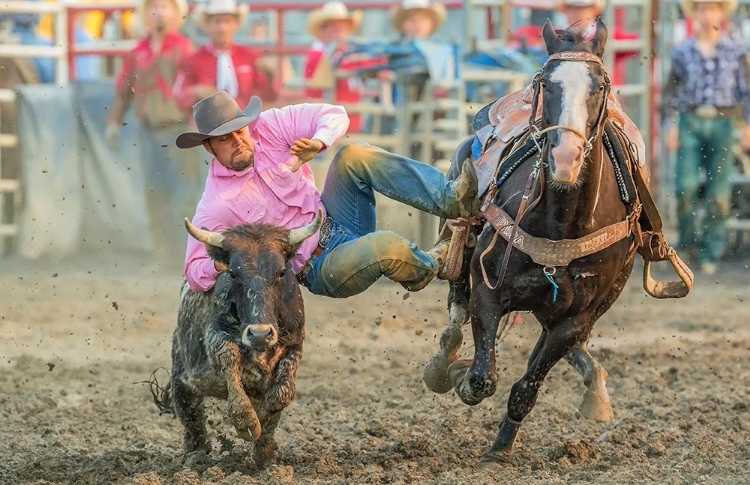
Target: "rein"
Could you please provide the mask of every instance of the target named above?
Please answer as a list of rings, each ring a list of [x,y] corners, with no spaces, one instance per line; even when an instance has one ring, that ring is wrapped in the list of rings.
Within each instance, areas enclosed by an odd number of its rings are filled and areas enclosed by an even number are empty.
[[[479,261],[484,283],[491,290],[497,289],[503,282],[506,274],[511,253],[516,241],[520,223],[524,216],[538,204],[542,195],[542,191],[527,209],[526,205],[531,195],[544,179],[544,169],[548,164],[542,161],[546,158],[549,143],[545,140],[540,144],[543,135],[554,130],[565,130],[574,133],[584,141],[584,158],[589,155],[595,140],[602,135],[606,113],[607,101],[611,84],[609,77],[601,59],[594,54],[586,52],[575,52],[567,51],[550,55],[542,68],[535,76],[532,82],[534,91],[528,124],[530,136],[539,151],[539,157],[527,181],[519,208],[511,229],[503,259],[500,274],[495,285],[491,285],[484,261],[485,257],[494,249],[499,235],[510,225],[509,221],[502,225],[489,224],[495,229],[495,233],[489,246],[481,253]],[[548,63],[555,60],[566,61],[593,62],[599,65],[604,73],[605,80],[603,101],[600,107],[593,135],[587,139],[584,133],[574,127],[563,125],[546,126],[541,129],[535,125],[535,119],[539,101],[541,96],[542,76]],[[481,213],[490,221],[487,211],[494,203],[495,190],[490,190],[483,206]],[[551,278],[555,271],[555,267],[544,266],[544,271],[551,283],[556,286]],[[630,224],[630,217],[624,223]],[[555,287],[555,301],[557,292]]]

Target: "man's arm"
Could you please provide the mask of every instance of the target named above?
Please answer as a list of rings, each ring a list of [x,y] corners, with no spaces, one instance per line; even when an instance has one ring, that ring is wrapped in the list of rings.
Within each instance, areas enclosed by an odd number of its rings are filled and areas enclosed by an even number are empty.
[[[199,63],[199,56],[195,54],[186,57],[180,68],[173,87],[173,94],[178,105],[183,109],[190,112],[193,105],[202,99],[216,93],[216,87],[203,84],[199,84],[196,73],[201,66],[195,64]]]
[[[278,147],[289,149],[290,153],[299,157],[301,161],[292,170],[296,170],[303,163],[307,162],[318,153],[324,151],[345,134],[349,124],[349,119],[345,109],[341,106],[319,103],[313,104],[299,104],[267,111],[268,135]]]
[[[662,120],[666,129],[676,128],[678,116],[678,107],[681,87],[685,80],[686,70],[683,58],[677,49],[672,56],[671,68],[666,80],[662,94],[661,112]]]

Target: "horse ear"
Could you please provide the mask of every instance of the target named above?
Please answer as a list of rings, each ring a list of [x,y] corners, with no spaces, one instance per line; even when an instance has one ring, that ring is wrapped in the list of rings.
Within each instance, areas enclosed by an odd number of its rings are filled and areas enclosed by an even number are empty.
[[[596,30],[594,36],[592,40],[593,52],[596,55],[601,58],[603,55],[606,43],[608,36],[608,30],[604,22],[599,18],[596,24]]]
[[[548,55],[550,55],[557,52],[559,49],[560,40],[550,20],[548,18],[542,30],[543,37],[547,50]]]

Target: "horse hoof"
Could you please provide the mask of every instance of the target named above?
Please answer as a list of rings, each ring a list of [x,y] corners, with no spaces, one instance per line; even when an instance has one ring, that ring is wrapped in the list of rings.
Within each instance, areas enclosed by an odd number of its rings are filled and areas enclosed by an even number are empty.
[[[610,401],[607,395],[586,391],[578,411],[587,419],[600,422],[608,422],[612,420],[614,416]]]
[[[511,453],[509,452],[495,452],[491,451],[482,455],[478,464],[478,469],[486,471],[495,471],[501,469],[505,465],[510,463]]]
[[[447,370],[450,362],[442,352],[438,352],[425,367],[423,375],[423,381],[428,389],[435,393],[442,394],[446,393],[452,389],[452,387]]]

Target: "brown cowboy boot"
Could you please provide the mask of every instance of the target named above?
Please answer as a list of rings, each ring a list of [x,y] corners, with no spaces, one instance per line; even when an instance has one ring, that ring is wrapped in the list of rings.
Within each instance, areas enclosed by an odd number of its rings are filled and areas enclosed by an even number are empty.
[[[454,195],[458,207],[459,213],[456,217],[462,217],[469,218],[475,215],[480,209],[480,202],[478,196],[478,181],[476,172],[473,164],[470,160],[466,160],[463,164],[461,174],[458,179],[454,181]]]
[[[427,253],[435,259],[437,266],[437,275],[439,279],[445,272],[445,265],[447,258],[448,250],[450,242],[450,239],[446,239],[439,242],[431,249]]]

